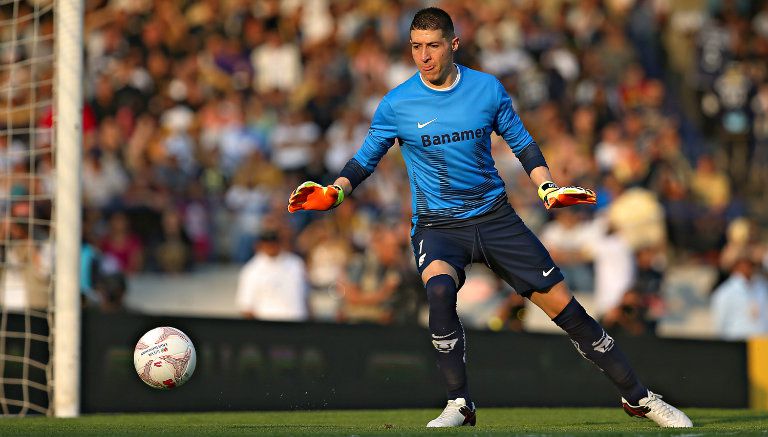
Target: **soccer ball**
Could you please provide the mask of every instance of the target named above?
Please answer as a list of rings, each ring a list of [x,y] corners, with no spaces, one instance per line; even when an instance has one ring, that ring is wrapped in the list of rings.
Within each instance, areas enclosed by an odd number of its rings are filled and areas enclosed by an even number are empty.
[[[193,343],[182,331],[171,327],[158,327],[149,331],[140,338],[134,350],[134,366],[140,378],[151,387],[159,389],[171,389],[181,385],[188,381],[194,372],[196,365],[196,353]]]

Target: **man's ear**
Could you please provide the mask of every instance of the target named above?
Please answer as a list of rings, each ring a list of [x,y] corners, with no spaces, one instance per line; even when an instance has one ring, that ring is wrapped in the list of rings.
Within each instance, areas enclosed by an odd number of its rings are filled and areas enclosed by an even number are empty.
[[[458,37],[454,37],[451,41],[451,48],[453,52],[456,52],[458,50],[459,46],[459,39]]]

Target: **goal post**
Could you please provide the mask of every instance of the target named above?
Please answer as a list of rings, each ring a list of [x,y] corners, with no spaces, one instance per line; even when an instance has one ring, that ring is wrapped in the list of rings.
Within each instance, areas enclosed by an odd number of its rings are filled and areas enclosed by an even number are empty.
[[[82,140],[84,0],[0,0],[0,416],[22,416],[38,414],[61,417],[78,416],[80,407],[80,291],[79,282],[81,227],[80,176]]]
[[[53,311],[53,412],[56,417],[74,417],[79,415],[80,403],[80,359],[81,317],[79,277],[81,234],[81,203],[80,172],[82,152],[83,66],[83,40],[84,0],[55,0],[54,7],[55,80],[54,89],[54,131],[56,182],[54,218],[55,226],[55,265]]]

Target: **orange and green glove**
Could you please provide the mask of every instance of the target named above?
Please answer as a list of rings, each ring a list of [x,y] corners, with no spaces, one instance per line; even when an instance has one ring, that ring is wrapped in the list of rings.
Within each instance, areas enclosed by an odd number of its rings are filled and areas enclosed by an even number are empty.
[[[580,187],[572,186],[558,187],[554,182],[546,181],[539,186],[538,191],[539,196],[547,209],[565,207],[578,204],[596,204],[596,198],[594,191]]]
[[[337,185],[322,186],[314,182],[308,181],[298,186],[290,196],[288,206],[288,211],[292,213],[301,210],[328,210],[337,206],[344,200],[344,193],[342,188]]]

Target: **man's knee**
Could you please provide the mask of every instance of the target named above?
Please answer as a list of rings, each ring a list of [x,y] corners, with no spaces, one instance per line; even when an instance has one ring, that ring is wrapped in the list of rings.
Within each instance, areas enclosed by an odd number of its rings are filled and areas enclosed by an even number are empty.
[[[460,281],[457,271],[447,262],[440,260],[434,260],[426,267],[422,273],[422,280],[426,287],[431,278],[441,275],[448,275],[453,279],[456,286],[458,288]]]
[[[447,303],[452,303],[455,305],[457,291],[456,286],[455,279],[446,274],[441,274],[431,277],[426,284],[426,290],[428,301],[431,306]]]
[[[566,307],[573,297],[564,281],[561,281],[547,289],[539,291],[534,291],[527,296],[529,300],[543,310],[550,319],[554,319]]]
[[[429,306],[429,327],[432,334],[433,345],[440,353],[448,353],[453,350],[460,338],[461,327],[456,310],[457,296],[457,289],[453,278],[446,274],[442,274],[431,277],[427,283],[426,288]]]

